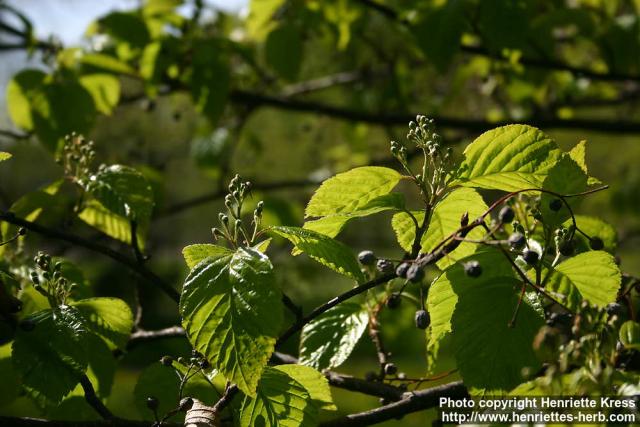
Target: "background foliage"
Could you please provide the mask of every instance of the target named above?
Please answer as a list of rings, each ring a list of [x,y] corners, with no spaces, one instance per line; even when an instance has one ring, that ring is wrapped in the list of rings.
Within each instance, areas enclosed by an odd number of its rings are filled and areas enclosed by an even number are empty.
[[[459,160],[461,147],[484,131],[505,123],[527,123],[542,128],[566,151],[583,139],[589,140],[587,162],[590,174],[611,185],[611,190],[590,196],[580,207],[580,214],[595,214],[616,226],[617,238],[604,239],[609,250],[616,244],[622,270],[638,276],[638,202],[640,194],[638,96],[640,92],[640,4],[636,1],[384,1],[365,0],[295,1],[274,0],[252,1],[240,15],[225,14],[203,1],[151,0],[86,21],[86,37],[79,46],[62,45],[55,37],[40,36],[18,2],[0,2],[0,56],[26,51],[31,60],[7,82],[5,108],[11,120],[0,132],[0,150],[14,155],[0,166],[0,207],[47,226],[64,229],[132,255],[130,221],[135,220],[140,247],[152,257],[145,264],[178,290],[188,272],[180,255],[183,246],[208,241],[230,178],[237,172],[255,182],[250,206],[263,199],[265,225],[301,226],[304,216],[325,216],[321,202],[304,209],[312,191],[326,177],[362,165],[394,166],[388,151],[388,140],[403,140],[407,123],[418,111],[433,118]],[[82,270],[83,297],[120,297],[133,307],[142,302],[142,328],[157,329],[179,323],[174,304],[151,286],[108,260],[67,243],[38,238],[34,232],[21,242],[27,255],[42,249],[71,260]],[[307,311],[349,287],[349,280],[324,270],[307,258],[291,258],[282,238],[275,238],[270,258],[279,269],[275,279]],[[188,353],[186,340],[175,338],[129,350],[118,367],[108,406],[118,412],[131,412],[132,395],[138,396],[138,416],[151,416],[140,401],[144,387],[135,385],[141,369],[165,354]],[[424,335],[410,327],[414,310],[406,304],[397,312],[383,314],[385,342],[409,376],[425,376]],[[389,214],[363,219],[348,212],[334,220],[350,224],[338,238],[356,250],[371,249],[381,256],[398,256]],[[61,155],[64,136],[72,132],[82,133],[95,142],[95,165],[77,170],[55,161]],[[377,367],[372,344],[363,338],[343,369],[361,375]],[[377,400],[333,392],[341,413],[372,407]],[[96,417],[83,399],[70,398],[50,415]],[[30,399],[4,399],[3,414],[39,413]],[[81,212],[74,212],[79,188],[91,199]],[[418,425],[432,416],[421,414],[403,420]],[[144,197],[128,200],[127,189],[135,186]],[[2,223],[4,241],[18,229]],[[496,198],[490,189],[481,193],[488,202]],[[394,230],[402,227],[401,218],[393,217]],[[87,178],[99,173],[98,186]],[[163,375],[147,369],[142,376]],[[295,344],[283,348],[295,353]],[[63,175],[74,178],[61,184]]]

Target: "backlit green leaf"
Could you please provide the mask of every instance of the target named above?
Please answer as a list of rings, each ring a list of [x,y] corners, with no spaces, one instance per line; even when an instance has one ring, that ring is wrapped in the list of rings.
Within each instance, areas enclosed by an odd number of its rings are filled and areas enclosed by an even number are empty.
[[[31,331],[18,330],[13,346],[12,355],[13,363],[17,371],[21,376],[24,385],[34,390],[53,402],[58,402],[78,384],[80,377],[87,368],[88,358],[83,343],[88,333],[76,309],[68,307],[62,307],[54,311],[47,310],[36,313],[27,318],[35,323],[35,328]]]
[[[338,174],[322,183],[309,202],[305,211],[305,217],[318,217],[339,214],[348,214],[356,211],[369,204],[372,200],[389,193],[398,183],[402,179],[402,175],[393,169],[381,167],[359,167],[343,173]]]
[[[322,234],[309,230],[297,227],[293,227],[276,226],[269,228],[270,232],[285,238],[291,242],[297,250],[305,253],[313,259],[335,271],[359,281],[363,281],[364,277],[357,260],[350,248],[340,242]]]
[[[329,310],[306,325],[301,332],[299,360],[301,364],[311,366],[319,370],[329,369],[339,366],[347,360],[367,327],[368,321],[368,314],[365,308],[360,304],[345,302]]]
[[[150,219],[154,203],[152,188],[142,174],[130,167],[119,165],[113,165],[100,170],[90,178],[87,189],[102,205],[114,213],[130,220],[134,220],[141,224],[145,224]]]
[[[98,201],[94,199],[89,199],[85,204],[84,209],[77,215],[80,219],[89,225],[101,231],[111,237],[127,244],[131,244],[131,222],[130,220],[111,211],[106,208]],[[146,233],[146,226],[143,224],[137,227],[137,237],[140,248],[144,250],[144,244]]]
[[[333,400],[330,387],[327,378],[319,371],[310,367],[297,364],[284,365],[276,366],[275,369],[282,371],[299,383],[306,389],[313,401],[321,408],[327,410],[337,410]]]
[[[500,252],[492,249],[472,255],[464,260],[478,260],[483,269],[481,277],[473,278],[466,275],[461,261],[446,270],[432,286],[429,292],[428,305],[432,321],[431,330],[433,343],[451,332],[453,349],[459,370],[466,386],[474,392],[481,390],[492,392],[510,389],[522,382],[522,369],[526,367],[535,369],[540,365],[532,350],[533,339],[543,321],[541,316],[525,299],[520,308],[514,327],[509,327],[520,294],[521,282],[517,280],[509,263]]]
[[[122,299],[102,297],[84,299],[70,304],[76,308],[82,317],[84,323],[89,331],[97,335],[106,341],[110,348],[117,348],[124,349],[128,340],[133,327],[133,316],[129,307]]]
[[[183,325],[194,348],[200,352],[229,380],[234,382],[245,394],[254,395],[257,384],[272,352],[283,320],[283,311],[280,292],[275,286],[271,262],[267,257],[254,249],[240,248],[231,256],[222,257],[199,263],[191,272],[185,281],[180,302],[180,310]]]
[[[390,193],[375,198],[357,210],[344,214],[329,215],[316,220],[306,221],[303,228],[333,237],[337,236],[348,222],[355,218],[364,217],[386,211],[400,210],[404,209],[404,196],[400,193]]]
[[[487,210],[487,206],[482,198],[475,190],[468,188],[461,188],[453,191],[437,204],[432,212],[428,227],[421,240],[421,253],[427,253],[431,251],[445,239],[460,228],[460,220],[463,214],[467,213],[471,222]],[[414,222],[406,212],[401,212],[393,216],[392,225],[399,244],[405,251],[410,252],[414,241],[416,228]],[[477,248],[476,244],[463,241],[457,249],[438,262],[439,268],[445,268],[457,260],[473,253]],[[479,239],[483,237],[486,231],[478,226],[465,237],[469,239]],[[424,212],[412,212],[420,226],[424,220]]]
[[[120,98],[120,84],[118,78],[108,74],[91,74],[80,77],[79,82],[92,96],[96,109],[103,114],[110,115],[115,107],[116,107]]]
[[[514,191],[530,188],[540,188],[552,167],[556,164],[562,154],[553,140],[541,131],[528,125],[508,125],[485,132],[464,149],[464,160],[459,169],[459,175],[452,185],[458,184],[469,187]]]
[[[313,399],[310,392],[298,381],[284,370],[279,369],[279,367],[267,367],[260,379],[255,397],[245,397],[239,416],[239,426],[244,427],[262,426],[267,427],[304,427],[317,425],[319,408],[317,403]]]
[[[184,247],[182,252],[187,266],[191,269],[197,265],[198,263],[207,258],[212,258],[214,259],[231,255],[234,253],[229,249],[224,247],[211,244],[195,244]]]
[[[613,256],[603,251],[591,251],[579,254],[564,261],[554,268],[545,287],[551,292],[558,293],[567,297],[564,301],[569,307],[578,308],[583,298],[591,303],[603,307],[616,300],[618,290],[621,283],[621,274]]]

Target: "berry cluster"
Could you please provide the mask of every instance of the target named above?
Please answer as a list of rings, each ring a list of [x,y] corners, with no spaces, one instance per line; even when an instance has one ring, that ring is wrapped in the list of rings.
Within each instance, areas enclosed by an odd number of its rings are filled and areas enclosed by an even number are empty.
[[[34,259],[37,268],[29,274],[35,290],[45,296],[48,300],[51,307],[57,307],[66,304],[75,286],[75,284],[68,281],[63,275],[61,262],[52,262],[51,256],[42,252],[38,252]]]
[[[95,145],[93,141],[87,141],[84,136],[73,133],[65,137],[61,154],[56,157],[56,162],[62,166],[66,177],[71,180],[81,184],[86,183],[91,173],[91,166],[96,156]]]

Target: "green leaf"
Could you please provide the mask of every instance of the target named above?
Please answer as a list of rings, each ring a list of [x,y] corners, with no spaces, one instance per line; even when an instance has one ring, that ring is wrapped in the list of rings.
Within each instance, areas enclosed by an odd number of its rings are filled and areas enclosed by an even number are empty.
[[[276,25],[272,17],[283,4],[286,0],[250,0],[249,13],[245,24],[247,31],[249,37],[256,41],[261,41],[265,38],[272,27]]]
[[[624,323],[621,327],[619,333],[619,338],[622,343],[626,348],[636,350],[640,350],[640,324],[636,322],[629,320]]]
[[[285,23],[280,25],[271,31],[268,36],[265,43],[265,58],[270,67],[285,79],[292,80],[296,78],[299,72],[302,61],[303,47],[303,36],[297,26]]]
[[[47,82],[37,94],[30,98],[31,112],[34,130],[39,139],[50,149],[55,149],[63,137],[73,132],[86,133],[93,127],[97,113],[93,98],[90,92],[82,86],[78,80],[72,79],[65,80],[52,80]]]
[[[4,152],[0,152],[0,162],[8,160],[13,156],[10,153]]]
[[[567,154],[563,154],[561,158],[550,171],[543,184],[543,188],[554,192],[561,195],[568,195],[582,192],[587,189],[587,176],[578,164]],[[544,219],[546,224],[551,227],[556,227],[572,215],[564,204],[559,211],[550,210],[549,204],[558,197],[547,193],[542,193],[541,198],[540,210]],[[578,197],[565,199],[574,211],[582,199]]]
[[[546,289],[553,293],[559,293],[567,298],[563,301],[571,308],[578,308],[582,300],[586,300],[591,303],[603,307],[616,300],[618,290],[621,283],[621,274],[613,256],[603,251],[591,251],[579,254],[564,261],[553,269],[546,285]]]
[[[15,369],[21,376],[24,385],[30,389],[34,390],[54,402],[58,402],[78,384],[80,376],[87,369],[88,359],[83,343],[87,336],[87,332],[77,311],[69,307],[62,307],[55,310],[47,310],[36,313],[27,318],[35,323],[35,328],[31,331],[18,330],[12,349],[12,359]]]
[[[7,344],[0,346],[0,378],[2,378],[2,387],[0,387],[0,408],[10,404],[20,396],[21,392],[20,384],[20,379],[11,362],[11,344]]]
[[[254,398],[246,396],[239,414],[239,426],[244,427],[260,426],[265,427],[304,427],[317,425],[319,408],[303,385],[286,372],[275,367],[267,367],[264,371]]]
[[[210,258],[217,259],[217,258],[230,256],[234,253],[230,249],[212,244],[195,244],[184,247],[182,252],[187,266],[191,269],[206,258]]]
[[[147,223],[151,216],[154,204],[153,193],[151,186],[142,174],[130,167],[119,165],[113,165],[100,170],[90,178],[90,182],[86,186],[88,191],[106,208],[114,213],[130,220],[134,220],[143,225]]]
[[[10,211],[17,216],[27,220],[44,224],[53,224],[65,215],[67,208],[63,198],[57,194],[63,181],[57,181],[49,185],[24,195],[11,205]],[[5,240],[16,234],[18,227],[3,221],[0,226],[1,234]],[[0,247],[1,254],[4,247]]]
[[[367,327],[369,318],[366,309],[360,304],[346,302],[334,307],[310,322],[303,329],[301,333],[299,359],[300,363],[321,370],[333,368],[339,366],[347,360]]]
[[[598,218],[594,217],[579,215],[575,215],[576,223],[579,229],[591,237],[598,237],[602,239],[604,244],[604,250],[610,253],[614,253],[617,245],[617,233],[615,228],[610,224]],[[589,246],[589,241],[585,236],[578,232],[576,232],[574,236],[574,242],[576,245],[576,252],[586,252],[591,250]],[[562,224],[566,228],[572,227],[573,223],[570,218]]]
[[[465,15],[466,1],[462,0],[454,0],[443,3],[445,4],[429,12],[426,17],[418,22],[413,29],[413,33],[416,39],[417,44],[439,71],[445,71],[459,48],[460,44],[460,39],[466,26]]]
[[[122,300],[115,298],[100,297],[84,299],[70,304],[75,307],[83,318],[84,323],[89,331],[99,336],[108,344],[111,349],[117,348],[124,349],[131,333],[133,326],[133,315],[128,305]]]
[[[327,216],[316,220],[306,221],[303,228],[314,231],[332,237],[337,236],[348,222],[355,218],[364,217],[386,211],[403,210],[405,205],[404,195],[400,193],[390,193],[375,198],[357,210],[346,214],[339,214]]]
[[[329,384],[327,378],[319,371],[310,367],[296,364],[290,364],[286,365],[281,365],[274,368],[283,372],[302,385],[307,391],[314,402],[321,408],[327,410],[338,410],[333,401]]]
[[[352,278],[360,282],[364,281],[364,277],[359,264],[355,256],[350,249],[342,243],[322,234],[309,230],[297,227],[274,226],[269,229],[270,232],[287,239],[294,245],[296,249],[307,254],[311,258],[339,273]]]
[[[85,75],[79,78],[80,83],[91,95],[93,99],[95,107],[98,111],[106,115],[110,115],[115,107],[116,107],[120,98],[120,84],[118,78],[108,74],[92,74],[88,75]]]
[[[16,126],[28,131],[33,130],[34,127],[31,103],[33,98],[41,94],[47,75],[43,72],[39,70],[23,70],[14,76],[7,85],[6,93],[8,113],[11,119]]]
[[[464,213],[468,213],[470,221],[480,216],[487,210],[487,206],[482,198],[475,190],[467,188],[459,188],[449,194],[436,205],[432,213],[427,230],[421,240],[421,253],[427,253],[431,251],[446,238],[460,228],[460,219]],[[399,244],[405,251],[410,252],[415,238],[415,225],[408,213],[402,212],[395,215],[392,220],[392,226],[395,232]],[[467,256],[476,251],[478,245],[464,241],[457,249],[438,262],[439,268],[445,268],[457,260]],[[467,239],[481,239],[485,233],[482,228],[478,227],[467,235]],[[424,212],[412,212],[420,225],[424,220]]]
[[[540,188],[551,169],[560,158],[562,154],[553,140],[541,131],[533,127],[525,125],[508,125],[485,132],[465,148],[464,154],[465,158],[458,171],[457,178],[451,185],[501,190],[506,191],[516,191],[531,188]]]
[[[101,32],[109,35],[116,40],[121,41],[134,48],[141,48],[149,42],[150,36],[148,29],[144,21],[136,13],[116,12],[112,12],[98,20],[97,25],[89,29],[88,33],[94,32],[97,28]]]
[[[451,319],[458,300],[458,294],[454,292],[453,281],[459,282],[464,281],[467,276],[461,274],[462,270],[460,266],[464,261],[473,260],[478,261],[482,267],[482,275],[475,279],[466,278],[475,285],[484,286],[484,284],[503,277],[513,277],[513,271],[511,266],[501,253],[495,250],[484,249],[460,261],[457,265],[450,267],[435,280],[429,289],[427,300],[427,305],[431,320],[427,345],[428,352],[435,348],[436,344],[448,334],[452,332]]]
[[[322,183],[311,199],[305,210],[305,217],[317,217],[338,214],[347,214],[357,211],[366,206],[374,199],[380,196],[388,194],[398,183],[402,179],[402,175],[393,169],[381,167],[359,167],[343,173],[338,174]]]
[[[431,320],[431,346],[450,333],[452,338],[452,345],[459,370],[466,386],[475,391],[479,389],[491,392],[510,389],[522,382],[522,369],[528,367],[535,370],[539,365],[532,348],[533,338],[543,323],[542,317],[525,299],[520,308],[514,328],[509,327],[520,293],[521,281],[517,280],[509,263],[499,251],[491,249],[473,255],[463,260],[477,260],[483,268],[482,276],[473,279],[466,275],[461,261],[448,268],[436,281],[429,291],[428,304]]]
[[[530,21],[526,2],[522,1],[506,0],[499,0],[491,2],[483,2],[479,3],[478,14],[478,25],[482,40],[484,45],[493,52],[500,54],[504,48],[516,49],[526,47],[527,34]]]
[[[131,221],[109,210],[97,200],[93,199],[89,199],[85,204],[84,209],[77,215],[81,220],[111,237],[127,244],[131,244]],[[146,224],[137,227],[137,238],[140,248],[144,250],[144,243],[146,236]]]
[[[87,376],[93,385],[98,396],[103,398],[109,396],[113,385],[116,368],[116,359],[113,354],[112,349],[109,348],[104,340],[98,336],[90,334],[83,343],[88,359],[88,365]],[[82,395],[84,398],[84,391]]]
[[[88,67],[97,71],[105,71],[117,74],[122,74],[134,76],[137,76],[137,72],[125,62],[122,61],[112,56],[99,53],[91,53],[87,54],[83,54],[80,59],[80,63]]]
[[[190,84],[192,98],[197,110],[205,115],[213,123],[215,123],[224,110],[230,88],[230,82],[231,78],[228,65],[226,61],[221,55],[220,48],[214,40],[201,40],[194,44],[192,70]]]
[[[200,352],[229,380],[234,382],[245,394],[254,395],[260,376],[272,353],[283,319],[283,309],[280,291],[275,287],[272,266],[267,256],[251,248],[240,248],[231,256],[208,260],[197,264],[185,281],[180,302],[180,310],[183,325],[194,348]]]

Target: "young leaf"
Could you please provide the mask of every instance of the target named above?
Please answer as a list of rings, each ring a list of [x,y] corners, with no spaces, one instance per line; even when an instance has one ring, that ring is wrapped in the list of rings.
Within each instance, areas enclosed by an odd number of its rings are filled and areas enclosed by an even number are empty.
[[[393,169],[381,167],[359,167],[343,173],[338,174],[322,183],[309,202],[305,211],[305,217],[319,217],[337,214],[347,214],[357,211],[379,196],[387,194],[396,186],[403,176]]]
[[[465,158],[458,171],[457,179],[451,185],[511,191],[541,187],[550,170],[560,158],[562,154],[553,140],[541,131],[528,125],[507,125],[488,131],[479,136],[474,142],[467,146],[464,152]]]
[[[613,256],[603,251],[590,251],[579,254],[564,261],[554,268],[547,282],[546,287],[549,291],[561,294],[566,296],[565,302],[570,307],[577,308],[583,299],[593,304],[603,307],[616,300],[618,290],[621,283],[621,274]]]
[[[204,259],[209,258],[217,259],[217,258],[230,256],[234,253],[230,249],[212,244],[193,244],[195,245],[190,245],[183,248],[183,256],[188,267],[191,269]]]
[[[426,253],[431,251],[444,239],[460,228],[460,219],[464,213],[468,213],[470,221],[486,212],[487,206],[482,198],[475,190],[468,188],[459,188],[449,194],[434,207],[427,230],[421,240],[421,253]],[[400,245],[405,251],[410,252],[415,238],[415,223],[405,211],[394,215],[392,222],[392,226],[396,234],[397,239]],[[445,268],[457,260],[473,253],[477,248],[477,244],[463,242],[457,249],[438,262],[439,268]],[[483,237],[486,231],[479,227],[470,232],[467,236],[468,239],[479,239]],[[424,221],[424,212],[413,212],[419,224]]]
[[[303,228],[323,234],[333,238],[337,236],[348,222],[355,218],[364,217],[386,211],[401,210],[405,207],[404,195],[400,193],[390,193],[375,198],[357,210],[349,213],[332,215],[326,216],[316,220],[306,221]]]
[[[19,330],[14,341],[12,352],[12,361],[17,372],[21,375],[24,385],[54,402],[58,402],[78,384],[80,376],[87,368],[88,358],[83,345],[88,333],[76,309],[68,307],[61,307],[54,310],[45,310],[32,315],[27,318],[29,322],[34,322],[35,326],[33,330],[29,331]]]
[[[13,156],[9,153],[5,152],[0,152],[0,162],[5,161],[11,158]]]
[[[209,260],[197,264],[185,281],[180,302],[180,310],[183,325],[194,348],[201,353],[229,380],[234,382],[245,394],[254,395],[257,384],[272,352],[283,320],[283,309],[280,292],[274,284],[272,264],[265,255],[251,248],[240,248],[232,255]]]
[[[133,315],[128,305],[122,300],[115,298],[100,297],[84,299],[73,303],[70,305],[77,309],[87,329],[100,337],[108,344],[111,349],[117,348],[124,349],[133,327]]]
[[[339,366],[347,360],[359,340],[366,329],[368,322],[368,314],[365,308],[360,304],[345,302],[329,310],[306,325],[301,332],[299,360],[301,364],[310,366],[319,370],[329,369]]]
[[[295,249],[305,253],[313,259],[335,271],[352,278],[360,282],[364,281],[364,276],[360,269],[357,259],[349,248],[345,245],[331,238],[313,231],[297,227],[274,226],[269,229],[271,233],[285,238],[295,245]]]
[[[87,190],[105,207],[112,212],[130,220],[134,220],[143,225],[150,219],[154,204],[152,188],[142,174],[130,167],[119,165],[113,165],[101,170],[92,176],[90,181],[87,185]]]
[[[313,400],[309,391],[300,383],[286,372],[276,367],[266,367],[260,380],[255,397],[246,396],[241,408],[239,416],[239,426],[244,427],[252,427],[258,425],[265,427],[304,427],[317,425],[318,419],[319,405]]]

